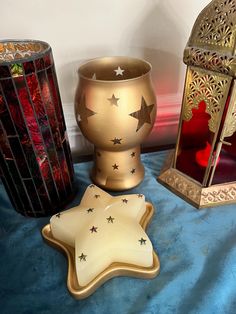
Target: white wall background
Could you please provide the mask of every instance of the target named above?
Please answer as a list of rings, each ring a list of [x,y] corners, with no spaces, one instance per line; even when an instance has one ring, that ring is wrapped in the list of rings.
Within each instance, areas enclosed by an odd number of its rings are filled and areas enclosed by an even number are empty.
[[[91,150],[91,146],[84,140],[76,124],[73,113],[73,104],[74,94],[77,83],[77,70],[80,64],[88,59],[100,56],[111,55],[126,55],[140,57],[152,63],[153,67],[153,78],[157,96],[158,111],[157,120],[152,134],[145,145],[159,145],[174,142],[178,123],[178,116],[181,102],[185,72],[185,67],[182,61],[183,51],[195,20],[200,11],[211,1],[207,0],[66,0],[8,0],[1,2],[0,35],[1,39],[13,38],[18,39],[25,38],[40,39],[49,43],[53,50],[70,141],[74,153],[86,153]]]

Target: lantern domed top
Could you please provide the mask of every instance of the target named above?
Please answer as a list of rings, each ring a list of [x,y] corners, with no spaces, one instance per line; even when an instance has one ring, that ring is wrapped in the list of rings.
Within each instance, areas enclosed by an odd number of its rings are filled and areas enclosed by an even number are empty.
[[[188,43],[184,53],[184,61],[187,65],[198,66],[210,70],[230,75],[236,78],[236,0],[213,0],[200,14],[197,19],[194,26]]]

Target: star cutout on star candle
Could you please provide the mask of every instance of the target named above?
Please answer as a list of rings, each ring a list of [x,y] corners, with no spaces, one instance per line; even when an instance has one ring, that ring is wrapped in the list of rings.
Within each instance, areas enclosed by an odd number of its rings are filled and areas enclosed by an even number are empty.
[[[57,216],[55,217],[60,218],[61,217],[61,213],[59,213],[55,215]]]
[[[143,96],[141,102],[141,106],[140,110],[137,111],[130,114],[129,115],[134,118],[138,120],[138,123],[136,131],[137,132],[143,127],[145,123],[151,124],[151,113],[154,107],[154,104],[147,106],[147,104]]]
[[[120,167],[116,164],[115,164],[111,167],[113,167],[113,170],[118,170],[119,168]]]
[[[136,155],[136,153],[134,152],[132,152],[131,156],[133,159]]]
[[[128,200],[126,199],[122,199],[122,202],[126,204],[128,203]]]
[[[94,226],[90,229],[91,233],[97,233],[97,231],[98,227],[94,227]]]
[[[106,218],[108,222],[108,223],[112,223],[112,225],[115,219],[116,218],[114,218],[110,216],[111,217]]]
[[[94,190],[88,187],[85,192],[80,204],[76,207],[63,212],[61,219],[57,219],[55,215],[51,218],[50,223],[52,234],[54,238],[65,243],[75,249],[75,269],[78,282],[80,286],[84,287],[91,283],[97,276],[114,263],[124,263],[148,268],[153,266],[153,248],[151,242],[143,228],[139,223],[146,212],[146,208],[145,197],[139,199],[136,194],[130,195],[112,196],[101,189],[95,186]],[[94,209],[93,214],[87,215],[87,209]],[[145,245],[140,243],[138,239],[146,239]],[[94,195],[101,195],[98,200],[94,198]],[[123,200],[127,201],[126,205],[123,204]]]
[[[121,145],[122,143],[121,144],[122,139],[115,138],[112,140],[110,141],[113,142],[114,145]]]
[[[135,174],[136,170],[134,167],[131,171],[131,174]]]
[[[110,106],[111,105],[119,106],[118,105],[119,98],[116,98],[114,94],[113,94],[111,98],[108,98],[108,101],[110,102]]]
[[[120,76],[118,75],[123,76],[123,72],[126,70],[121,69],[119,65],[118,68],[113,71],[116,72],[116,76]]]
[[[89,208],[88,210],[87,208],[87,213],[92,213],[94,210],[94,208]]]
[[[77,119],[81,122],[85,122],[88,123],[88,118],[96,114],[97,114],[97,113],[93,111],[88,108],[87,109],[86,100],[85,94],[84,96],[83,94],[81,102],[79,103],[78,108],[79,119]]]
[[[83,253],[79,256],[80,262],[85,261],[86,261],[87,255],[84,255]]]
[[[99,194],[95,194],[94,196],[96,199],[100,198],[100,195]]]
[[[146,245],[146,241],[148,241],[142,238],[139,240],[141,246],[142,245]]]

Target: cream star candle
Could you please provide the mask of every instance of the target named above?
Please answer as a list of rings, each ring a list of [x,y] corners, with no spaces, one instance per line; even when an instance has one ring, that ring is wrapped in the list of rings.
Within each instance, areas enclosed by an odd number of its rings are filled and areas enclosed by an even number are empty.
[[[51,218],[50,223],[52,234],[54,238],[74,248],[75,250],[75,264],[77,279],[80,286],[85,286],[92,282],[95,278],[113,263],[121,263],[134,265],[147,268],[153,266],[153,247],[151,242],[144,230],[140,225],[140,221],[146,210],[145,195],[130,195],[113,197],[94,185],[90,185],[87,189],[83,197],[79,206],[55,215]]]

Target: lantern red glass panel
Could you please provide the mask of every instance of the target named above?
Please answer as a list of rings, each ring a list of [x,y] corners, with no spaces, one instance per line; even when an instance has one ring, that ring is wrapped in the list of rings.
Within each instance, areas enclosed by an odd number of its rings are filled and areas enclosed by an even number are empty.
[[[236,72],[236,0],[213,0],[203,11],[199,16],[195,24],[184,54],[184,62],[188,65],[177,142],[175,153],[169,164],[163,171],[158,180],[176,193],[194,205],[199,208],[236,202]]]
[[[191,121],[183,121],[179,143],[178,157],[177,158],[176,168],[180,171],[193,178],[198,182],[203,183],[205,172],[207,167],[212,145],[214,134],[209,130],[208,125],[209,120],[210,116],[206,111],[206,105],[203,100],[199,105],[198,109],[193,109],[193,115]]]
[[[73,193],[73,167],[59,92],[51,48],[47,43],[36,41],[5,41],[0,43],[0,176],[15,209],[22,214],[28,216],[41,216],[50,215],[58,211],[64,206]]]

